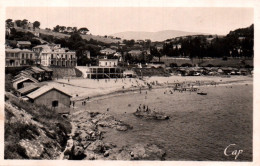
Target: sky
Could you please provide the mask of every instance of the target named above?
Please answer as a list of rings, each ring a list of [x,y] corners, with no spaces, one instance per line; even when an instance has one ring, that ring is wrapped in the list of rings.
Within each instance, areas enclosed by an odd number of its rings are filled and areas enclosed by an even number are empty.
[[[76,27],[87,27],[93,35],[109,35],[120,32],[129,31],[138,31],[155,32],[165,30],[178,30],[192,32],[206,33],[222,35],[228,34],[230,30],[234,30],[238,28],[242,28],[250,26],[254,21],[254,15],[253,8],[193,8],[156,7],[81,7],[83,8],[75,7],[8,7],[6,10],[6,19],[10,18],[14,20],[21,19],[26,19],[31,22],[38,21],[41,23],[40,27],[43,28],[52,28],[51,29],[57,25]]]

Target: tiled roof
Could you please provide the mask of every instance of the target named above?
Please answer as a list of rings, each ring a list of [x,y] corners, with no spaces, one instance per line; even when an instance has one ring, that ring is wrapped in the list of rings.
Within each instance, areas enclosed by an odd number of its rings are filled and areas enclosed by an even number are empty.
[[[48,86],[44,86],[31,93],[26,96],[32,99],[38,98],[40,96],[52,90],[56,90],[70,97],[72,97],[72,96],[66,93],[65,92],[54,87]]]
[[[32,69],[37,71],[39,72],[43,72],[45,71],[37,67],[31,67]]]
[[[49,68],[44,66],[39,67],[44,70],[49,72],[53,72],[54,71]]]
[[[25,86],[25,87],[18,90],[18,93],[19,91],[22,95],[23,94],[27,92],[29,92],[35,90],[39,88],[39,86],[32,84],[31,85]]]

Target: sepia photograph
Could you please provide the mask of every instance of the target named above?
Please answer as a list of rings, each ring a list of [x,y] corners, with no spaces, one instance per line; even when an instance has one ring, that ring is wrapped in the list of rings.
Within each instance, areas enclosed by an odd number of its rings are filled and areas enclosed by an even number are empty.
[[[242,7],[71,7],[29,7],[5,7],[4,25],[5,29],[4,50],[4,120],[4,160],[116,160],[127,161],[131,160],[150,161],[214,161],[253,162],[253,96],[254,58],[254,8]]]

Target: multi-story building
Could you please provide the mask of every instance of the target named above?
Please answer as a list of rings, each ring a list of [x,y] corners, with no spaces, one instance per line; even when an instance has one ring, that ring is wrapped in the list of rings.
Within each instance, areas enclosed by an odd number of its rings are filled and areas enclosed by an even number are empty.
[[[47,45],[39,45],[33,48],[33,51],[36,52],[38,59],[38,63],[39,63],[44,66],[53,66],[70,67],[74,67],[77,65],[76,52],[70,50],[66,48],[61,48],[60,45],[53,44],[49,44]]]
[[[104,59],[99,59],[99,67],[116,67],[118,64],[118,59],[107,59],[107,58],[105,55]]]
[[[14,49],[8,48],[9,49],[5,49],[5,57],[6,65],[4,66],[8,67],[12,66],[13,67],[21,66],[32,65],[35,63],[35,53],[33,51],[26,49],[17,49],[19,48]]]

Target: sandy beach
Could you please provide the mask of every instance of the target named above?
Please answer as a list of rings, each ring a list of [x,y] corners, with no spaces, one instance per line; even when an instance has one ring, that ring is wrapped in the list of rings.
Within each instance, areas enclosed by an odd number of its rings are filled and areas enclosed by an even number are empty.
[[[196,76],[198,77],[190,76],[184,77],[180,76],[176,76],[164,77],[152,76],[154,77],[145,77],[141,80],[136,78],[110,79],[98,79],[100,80],[78,78],[70,79],[59,79],[46,83],[51,86],[56,87],[63,90],[69,94],[73,96],[72,100],[82,100],[88,97],[100,96],[105,95],[119,91],[121,92],[122,90],[126,91],[133,90],[147,89],[147,83],[154,83],[153,88],[162,88],[170,86],[175,83],[184,83],[198,85],[202,86],[214,84],[216,83],[218,86],[230,84],[253,84],[253,77],[245,76],[218,77],[216,76]]]

